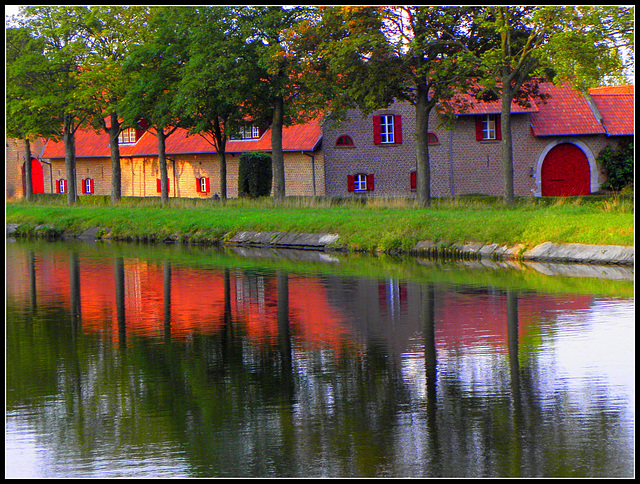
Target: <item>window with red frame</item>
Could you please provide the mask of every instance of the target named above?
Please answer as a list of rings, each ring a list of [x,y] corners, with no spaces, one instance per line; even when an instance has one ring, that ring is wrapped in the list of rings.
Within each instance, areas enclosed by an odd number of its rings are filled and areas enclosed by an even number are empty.
[[[336,144],[337,147],[353,147],[354,145],[353,141],[351,137],[347,135],[342,135],[337,139]]]
[[[87,178],[88,179],[84,179],[81,181],[82,187],[82,193],[85,194],[93,194],[94,192],[94,181],[93,179]]]
[[[199,177],[201,178],[196,178],[197,186],[197,192],[200,193],[208,193],[210,190],[210,181],[209,177]]]

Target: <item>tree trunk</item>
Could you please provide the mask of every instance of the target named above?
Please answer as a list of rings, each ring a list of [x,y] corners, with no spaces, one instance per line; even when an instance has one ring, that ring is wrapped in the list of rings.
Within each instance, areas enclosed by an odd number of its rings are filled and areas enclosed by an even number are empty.
[[[166,136],[163,128],[157,129],[158,143],[158,152],[160,168],[161,190],[161,198],[163,206],[168,203],[168,197],[169,193],[168,186],[168,175],[166,159]]]
[[[502,144],[501,149],[503,170],[504,190],[504,197],[503,202],[507,205],[514,205],[514,179],[513,156],[513,149],[511,127],[511,104],[514,94],[509,87],[503,87],[501,118],[501,128]]]
[[[220,200],[227,200],[227,168],[225,148],[223,144],[222,149],[218,152],[220,165]]]
[[[416,188],[417,200],[420,205],[427,207],[430,205],[431,198],[430,189],[430,166],[428,146],[428,128],[430,109],[428,98],[428,88],[422,85],[418,87],[417,100],[415,108],[416,124],[415,139],[416,161]]]
[[[114,204],[119,203],[121,198],[121,171],[119,145],[118,137],[120,132],[120,126],[116,113],[111,113],[111,124],[109,129],[110,143],[110,153],[112,170],[111,191],[111,203]]]
[[[111,185],[111,203],[116,204],[120,202],[121,196],[121,171],[119,145],[118,137],[120,133],[120,126],[117,115],[115,112],[110,114],[111,120],[109,129],[110,145],[110,152],[112,172]]]
[[[26,201],[31,201],[33,198],[33,186],[32,173],[31,154],[31,150],[29,138],[24,137],[25,149],[25,168],[24,172],[25,180],[25,197]]]
[[[285,182],[284,159],[282,147],[283,115],[284,103],[282,97],[278,97],[275,102],[271,130],[272,157],[273,175],[273,187],[274,199],[277,201],[283,201],[285,196]]]
[[[65,149],[65,161],[67,184],[67,204],[71,206],[75,204],[77,200],[76,179],[75,145],[75,137],[73,129],[73,117],[67,113],[64,117],[64,130],[63,137]]]

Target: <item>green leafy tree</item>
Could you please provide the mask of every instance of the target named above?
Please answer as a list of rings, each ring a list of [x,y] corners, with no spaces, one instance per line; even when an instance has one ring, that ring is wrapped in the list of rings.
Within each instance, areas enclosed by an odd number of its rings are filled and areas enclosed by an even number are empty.
[[[169,190],[166,151],[166,139],[184,123],[182,114],[179,110],[178,93],[186,60],[187,42],[171,7],[154,7],[151,11],[144,42],[133,48],[125,63],[124,69],[125,75],[131,75],[131,84],[125,96],[117,105],[118,112],[122,114],[125,124],[134,125],[141,121],[153,129],[148,131],[157,137],[161,187],[161,198],[163,205],[167,205]]]
[[[95,6],[86,11],[86,17],[81,21],[90,49],[81,74],[81,84],[77,94],[94,101],[94,111],[92,115],[92,123],[94,127],[107,133],[109,137],[110,154],[112,171],[111,184],[111,203],[118,203],[121,198],[121,175],[119,141],[119,135],[123,128],[117,108],[118,104],[126,95],[129,78],[123,71],[124,63],[133,45],[141,43],[143,34],[149,12],[147,7],[107,6]]]
[[[504,202],[509,205],[514,203],[513,168],[513,147],[511,129],[511,102],[523,93],[523,86],[534,77],[551,75],[557,80],[567,80],[582,88],[601,82],[607,76],[620,74],[624,66],[621,55],[620,46],[628,44],[633,32],[633,21],[632,8],[621,7],[507,6],[486,7],[480,23],[488,48],[476,53],[480,66],[478,71],[481,85],[501,100],[502,159],[504,184]]]
[[[40,133],[51,132],[55,137],[64,141],[67,184],[67,204],[74,205],[77,199],[76,183],[75,134],[80,127],[86,124],[88,113],[92,110],[91,102],[77,95],[81,67],[85,62],[88,50],[86,40],[81,34],[80,24],[87,11],[86,7],[43,7],[22,7],[20,24],[39,45],[42,55],[24,57],[12,66],[12,75],[29,79],[34,89],[24,93],[18,103],[23,103],[22,107],[46,115],[35,121]]]
[[[46,125],[42,120],[49,119],[52,113],[46,113],[42,110],[37,111],[31,108],[30,98],[36,91],[46,89],[47,82],[32,69],[33,66],[41,65],[46,62],[43,56],[43,43],[39,40],[34,38],[27,29],[16,27],[8,27],[6,33],[6,136],[23,140],[25,147],[25,197],[28,202],[32,199],[33,191],[30,142],[40,136],[49,137],[55,133],[55,127]]]
[[[273,191],[275,201],[282,201],[285,196],[285,175],[282,142],[283,127],[303,121],[314,115],[314,103],[317,98],[311,95],[302,81],[302,72],[305,64],[295,50],[296,44],[295,29],[316,10],[305,7],[261,7],[242,7],[234,9],[236,20],[240,27],[247,50],[247,55],[243,58],[247,63],[246,67],[251,74],[250,82],[244,84],[250,90],[245,92],[243,105],[257,123],[266,122],[270,123],[273,167]]]
[[[330,105],[337,116],[347,108],[356,106],[366,113],[389,106],[394,100],[406,101],[414,105],[416,122],[415,141],[417,176],[417,199],[425,206],[430,205],[430,171],[428,137],[430,113],[439,101],[452,97],[456,89],[463,89],[469,78],[474,59],[470,53],[477,33],[472,27],[477,7],[435,7],[411,6],[406,7],[334,7],[324,9],[322,21],[314,28],[314,36],[318,39],[314,60],[316,72],[337,88]]]
[[[184,113],[183,121],[191,134],[200,135],[217,150],[220,166],[220,198],[224,201],[227,197],[227,174],[226,145],[229,137],[235,135],[245,119],[248,115],[243,105],[243,95],[252,87],[256,76],[251,74],[252,63],[244,60],[247,55],[246,45],[240,33],[231,7],[196,7],[194,8],[181,8],[176,14],[181,16],[181,26],[187,26],[188,46],[188,59],[183,68],[183,77],[179,87],[177,99],[180,111]]]

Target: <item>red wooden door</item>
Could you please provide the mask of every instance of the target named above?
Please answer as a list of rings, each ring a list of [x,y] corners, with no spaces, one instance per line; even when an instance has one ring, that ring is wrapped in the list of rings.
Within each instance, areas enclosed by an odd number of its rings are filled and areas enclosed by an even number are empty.
[[[35,158],[31,158],[31,168],[33,193],[44,193],[44,187],[43,170],[41,165],[39,161]],[[25,167],[23,162],[21,169],[22,179],[23,193],[26,193]]]
[[[541,180],[542,196],[569,196],[586,195],[590,194],[590,167],[586,156],[578,146],[568,143],[562,143],[551,149],[547,154],[543,162],[541,173]]]

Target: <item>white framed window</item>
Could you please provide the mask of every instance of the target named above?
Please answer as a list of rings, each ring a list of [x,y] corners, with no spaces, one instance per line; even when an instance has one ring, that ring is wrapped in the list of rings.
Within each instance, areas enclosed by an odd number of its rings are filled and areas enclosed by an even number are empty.
[[[496,134],[496,119],[495,115],[488,114],[483,117],[482,126],[482,140],[493,140],[497,139]]]
[[[90,194],[94,193],[94,180],[90,178],[88,178],[82,180],[82,190],[83,194]]]
[[[135,144],[137,140],[136,139],[136,132],[135,128],[127,128],[123,130],[122,130],[118,137],[119,144]]]
[[[199,192],[202,193],[208,193],[210,189],[210,185],[209,178],[207,177],[202,177],[198,179],[199,181]]]
[[[365,174],[358,174],[354,175],[354,191],[367,191],[367,175]]]
[[[258,139],[260,138],[260,130],[258,126],[250,125],[240,129],[237,134],[231,137],[231,139],[239,140]]]
[[[380,115],[380,135],[381,137],[380,142],[383,144],[391,144],[395,143],[394,132],[394,115]]]

